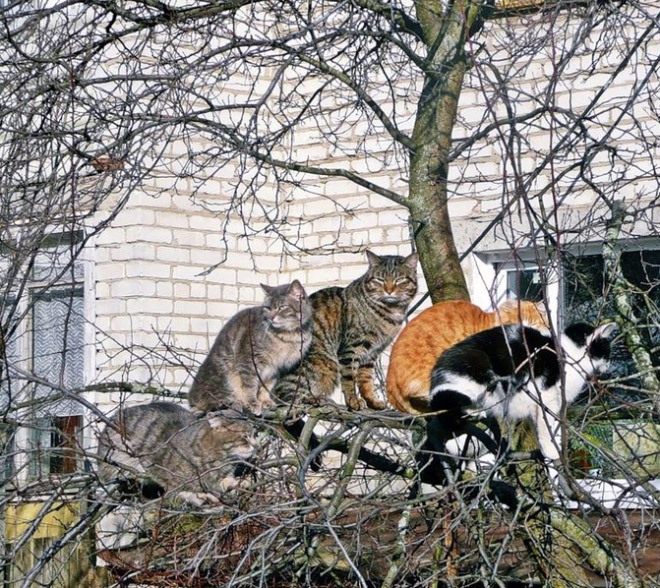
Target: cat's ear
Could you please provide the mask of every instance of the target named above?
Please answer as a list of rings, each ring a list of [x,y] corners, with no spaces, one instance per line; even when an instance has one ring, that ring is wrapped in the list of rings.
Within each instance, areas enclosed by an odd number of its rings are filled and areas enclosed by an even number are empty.
[[[368,260],[369,266],[372,267],[381,263],[381,257],[374,253],[369,250],[365,250],[366,255]]]
[[[296,278],[290,285],[287,292],[289,296],[299,300],[305,300],[307,297],[305,290],[301,283]]]
[[[594,339],[601,337],[604,338],[609,338],[613,332],[616,327],[617,326],[615,322],[610,322],[603,324],[596,328],[591,338]]]
[[[413,252],[404,259],[404,265],[408,267],[413,270],[416,269],[418,262],[418,254],[415,252]]]
[[[269,296],[273,294],[275,289],[275,288],[265,284],[262,283],[260,284],[265,293]]]

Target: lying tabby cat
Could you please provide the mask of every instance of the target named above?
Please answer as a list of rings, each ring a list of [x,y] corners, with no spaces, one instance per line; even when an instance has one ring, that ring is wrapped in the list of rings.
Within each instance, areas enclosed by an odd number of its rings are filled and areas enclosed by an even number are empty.
[[[340,381],[346,403],[351,409],[358,410],[366,405],[374,409],[383,409],[386,405],[374,392],[373,379],[374,361],[391,342],[403,323],[407,308],[417,292],[416,268],[418,259],[415,253],[408,256],[379,256],[367,250],[368,271],[344,288],[332,287],[322,289],[309,296],[313,310],[313,336],[310,348],[299,367],[278,381],[272,393],[273,397],[288,403],[306,402],[319,403],[332,394]]]
[[[256,443],[253,428],[249,420],[234,411],[226,410],[214,415],[214,428],[210,427],[206,419],[198,419],[192,412],[181,406],[170,402],[154,402],[149,404],[127,407],[119,410],[99,436],[99,478],[106,483],[118,479],[131,479],[146,478],[155,482],[167,493],[175,493],[182,499],[198,507],[206,503],[218,504],[222,493],[237,485],[236,476],[248,469],[245,461],[255,453]]]

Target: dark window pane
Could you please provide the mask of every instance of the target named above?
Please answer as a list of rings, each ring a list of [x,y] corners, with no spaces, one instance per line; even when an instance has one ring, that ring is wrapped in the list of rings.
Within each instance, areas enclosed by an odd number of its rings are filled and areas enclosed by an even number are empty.
[[[67,416],[63,417],[53,417],[50,435],[50,474],[63,474],[74,473],[77,469],[78,441],[82,423],[82,416]]]
[[[507,271],[507,299],[517,299],[538,302],[543,301],[543,289],[539,271],[535,269]]]
[[[563,280],[564,324],[581,321],[595,323],[619,318],[612,291],[604,275],[603,255],[592,255],[565,259]],[[623,275],[628,284],[626,289],[637,323],[638,330],[655,366],[660,366],[660,250],[623,252],[620,263]],[[634,377],[618,387],[610,386],[608,390],[614,402],[629,401],[644,398],[639,382],[634,376],[637,370],[623,338],[619,332],[612,347],[612,363],[609,375],[616,377]]]
[[[0,425],[0,484],[4,485],[7,481],[14,477],[14,467],[13,460],[15,448],[14,442],[15,434],[15,429],[10,426]]]
[[[603,310],[605,302],[603,298],[603,257],[598,255],[573,258],[567,257],[564,262],[563,284],[564,300],[564,323],[569,324],[580,321],[585,322],[594,322],[598,320],[600,314]]]
[[[31,435],[30,475],[39,478],[54,474],[66,474],[73,473],[78,470],[80,444],[82,427],[82,415],[77,415],[70,416],[39,418],[34,420]]]

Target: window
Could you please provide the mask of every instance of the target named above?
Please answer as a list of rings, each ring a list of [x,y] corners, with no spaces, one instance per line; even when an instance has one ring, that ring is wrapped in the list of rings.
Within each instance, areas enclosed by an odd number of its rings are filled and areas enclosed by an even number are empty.
[[[6,481],[11,479],[15,474],[13,465],[14,443],[15,429],[10,426],[0,424],[0,487],[4,487]]]
[[[33,304],[31,337],[32,341],[32,370],[37,377],[54,385],[70,389],[80,388],[83,384],[84,368],[84,352],[83,292],[81,288],[73,289],[55,289],[36,298]],[[57,404],[57,413],[69,415],[79,410],[79,405],[70,399],[64,399]],[[34,397],[47,399],[53,395],[53,387],[37,384],[34,391]]]
[[[476,258],[477,274],[480,278],[474,282],[473,302],[485,310],[491,310],[508,300],[524,300],[547,303],[550,313],[552,322],[556,324],[559,308],[557,301],[559,297],[559,281],[555,263],[549,262],[540,269],[533,254],[512,261],[510,252],[500,255],[494,254]],[[507,261],[499,261],[502,257]]]
[[[506,300],[517,299],[539,302],[543,300],[543,290],[540,273],[538,269],[522,269],[520,270],[508,270],[506,273],[506,282],[507,286],[506,295]]]
[[[583,321],[586,314],[592,320],[596,320],[599,314],[608,317],[614,317],[616,313],[613,296],[605,287],[603,255],[597,254],[569,258],[565,261],[564,278],[564,301],[565,314],[568,320],[575,320],[581,316]],[[629,251],[622,254],[620,263],[623,276],[627,284],[627,292],[631,299],[634,312],[639,315],[645,315],[660,304],[660,250],[649,250],[647,251]],[[649,329],[653,326],[646,325]]]
[[[72,416],[53,416],[46,418],[36,419],[31,430],[32,436],[32,446],[35,457],[30,463],[30,474],[35,477],[40,477],[44,475],[63,474],[72,474],[80,469],[80,451],[82,427],[82,416],[77,414]]]
[[[0,395],[0,411],[27,425],[16,432],[17,458],[20,463],[9,464],[18,472],[26,472],[31,476],[38,477],[75,472],[80,466],[79,460],[83,419],[81,405],[61,392],[84,386],[85,340],[83,265],[79,262],[71,263],[71,236],[59,236],[46,243],[36,256],[29,275],[20,293],[12,294],[6,312],[11,318],[9,325],[5,325],[8,334]]]
[[[492,264],[495,270],[494,289],[490,297],[499,304],[505,299],[546,300],[553,320],[558,327],[575,322],[599,323],[616,319],[618,314],[612,289],[606,278],[603,256],[597,247],[582,254],[564,252],[560,271],[556,271],[550,262],[540,273],[537,265],[530,260]],[[628,250],[621,253],[620,266],[625,283],[625,291],[637,321],[636,327],[641,337],[643,346],[649,352],[653,366],[660,367],[660,248],[643,250]],[[646,396],[636,375],[638,371],[620,333],[612,348],[612,359],[610,371],[606,376],[618,378],[619,383],[607,386],[613,403],[644,400]]]
[[[660,366],[660,250],[628,251],[621,254],[620,267],[626,284],[625,291],[630,302],[634,316],[638,319],[637,328],[642,340],[642,345],[649,353],[654,366]],[[564,321],[568,323],[580,321],[602,322],[608,319],[614,320],[618,314],[612,290],[608,285],[605,275],[603,255],[597,254],[566,259],[564,266],[563,296]],[[609,374],[623,379],[624,385],[609,387],[617,400],[632,401],[644,399],[639,380],[635,376],[638,371],[626,345],[622,341],[612,347],[612,363]]]

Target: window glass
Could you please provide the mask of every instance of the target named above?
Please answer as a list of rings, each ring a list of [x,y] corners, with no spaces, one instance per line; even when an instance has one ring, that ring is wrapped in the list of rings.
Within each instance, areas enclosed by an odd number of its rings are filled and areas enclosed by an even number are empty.
[[[656,250],[624,252],[621,257],[621,267],[623,276],[627,283],[626,292],[637,320],[637,326],[643,341],[644,347],[649,351],[653,365],[660,366],[660,251]],[[603,256],[598,254],[567,259],[565,263],[564,280],[564,322],[568,324],[579,321],[597,323],[615,319],[617,315],[613,294],[605,278]],[[612,365],[609,376],[632,378],[615,387],[609,389],[627,400],[632,400],[643,397],[639,383],[634,377],[637,371],[620,332],[612,348]]]
[[[507,279],[507,287],[506,296],[507,300],[514,299],[526,300],[540,303],[543,299],[543,289],[540,277],[540,272],[536,269],[525,269],[523,270],[517,270],[507,271],[506,277]]]
[[[50,447],[51,453],[50,457],[49,470],[51,474],[64,474],[73,473],[78,469],[77,465],[80,457],[79,445],[82,422],[82,418],[79,414],[74,416],[56,417],[51,418],[52,425],[50,435]]]
[[[31,278],[33,282],[41,282],[55,280],[63,282],[83,279],[83,265],[74,261],[72,253],[79,250],[77,244],[83,235],[79,232],[73,233],[63,233],[50,235],[44,239],[35,257]]]
[[[69,289],[42,295],[35,301],[34,308],[32,336],[33,342],[33,371],[37,377],[67,389],[82,388],[84,371],[84,341],[83,294],[81,289]],[[41,415],[45,414],[61,416],[70,416],[80,412],[80,405],[73,400],[64,398],[53,404],[49,403],[37,409],[37,414]],[[57,394],[58,390],[46,385],[36,385],[35,390],[35,398],[47,398]]]
[[[12,479],[15,473],[13,465],[13,458],[15,443],[14,444],[15,430],[13,427],[5,425],[0,425],[0,485],[4,486],[8,480]]]
[[[56,247],[47,249],[40,250],[36,255],[32,273],[32,280],[36,282],[41,282],[53,280],[68,281],[82,279],[83,268],[81,264],[72,263],[71,245],[61,245]]]
[[[47,418],[39,418],[34,421],[34,425],[31,431],[31,447],[32,453],[30,463],[30,475],[38,477],[43,475],[64,474],[69,474],[77,471],[81,456],[80,445],[82,426],[82,419],[80,415],[62,417],[54,416]]]
[[[79,235],[50,235],[37,253],[29,275],[30,279],[20,293],[15,292],[6,304],[3,325],[7,333],[0,379],[0,415],[14,419],[18,414],[25,425],[20,427],[7,438],[2,438],[2,472],[12,472],[14,467],[32,476],[73,473],[80,467],[79,450],[83,422],[81,405],[72,398],[62,395],[63,390],[76,390],[84,385],[84,339],[85,333],[83,288],[81,283],[83,276],[83,264],[73,262],[72,253],[73,239],[78,239]],[[23,457],[17,463],[11,449],[14,437]],[[18,408],[31,410],[31,421],[28,414],[15,412]],[[34,380],[22,374],[19,369],[35,375]]]

